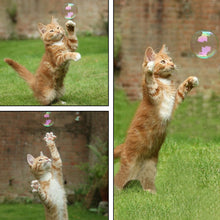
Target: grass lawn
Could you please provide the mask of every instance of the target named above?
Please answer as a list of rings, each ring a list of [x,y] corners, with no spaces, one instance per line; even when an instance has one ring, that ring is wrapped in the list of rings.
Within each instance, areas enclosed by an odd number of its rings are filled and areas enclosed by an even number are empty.
[[[165,219],[187,219],[194,220],[219,219],[220,213],[220,97],[213,96],[210,100],[206,100],[201,96],[195,97],[188,97],[177,110],[169,127],[167,138],[161,149],[158,163],[156,180],[157,194],[155,195],[143,191],[139,182],[133,182],[124,191],[114,190],[114,220],[120,220]],[[116,146],[124,141],[126,131],[137,107],[138,103],[131,103],[127,101],[123,92],[119,90],[115,90],[114,135],[114,141]],[[119,166],[119,162],[115,160],[114,172],[117,173]]]
[[[64,83],[65,84],[66,92],[62,99],[64,101],[69,105],[108,105],[108,38],[105,36],[84,36],[79,38],[79,46],[77,51],[81,54],[82,58],[77,62],[72,61]],[[7,57],[11,58],[27,68],[30,72],[34,73],[38,67],[44,52],[44,46],[42,40],[14,40],[10,41],[0,41],[0,105],[40,105],[34,98],[31,91],[24,80],[20,78],[16,72],[2,60]]]
[[[42,205],[40,204],[1,204],[0,207],[0,219],[3,220],[40,220],[45,219],[44,209]],[[69,220],[70,219],[77,220],[106,220],[109,218],[96,214],[97,213],[92,213],[84,208],[79,204],[78,204],[73,206],[73,205],[68,207]]]

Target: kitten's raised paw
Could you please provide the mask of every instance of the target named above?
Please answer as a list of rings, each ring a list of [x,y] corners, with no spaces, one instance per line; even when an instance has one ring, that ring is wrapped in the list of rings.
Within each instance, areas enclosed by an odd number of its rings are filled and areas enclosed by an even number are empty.
[[[188,78],[187,81],[186,88],[187,86],[188,90],[190,90],[195,87],[199,85],[199,81],[197,77],[194,77],[192,76]]]
[[[56,138],[56,137],[53,133],[53,132],[48,133],[50,132],[46,133],[46,137],[45,135],[44,139],[49,146],[51,144],[54,143],[54,141]]]
[[[67,23],[66,21],[66,27],[68,31],[73,32],[74,32],[76,24],[76,23],[72,21],[68,21]]]
[[[199,85],[199,81],[197,77],[192,77],[192,83],[193,87],[195,87]]]
[[[39,184],[38,180],[34,180],[31,182],[32,192],[38,192],[40,188],[40,182]]]
[[[149,61],[151,62],[148,62],[147,67],[148,67],[148,71],[153,72],[154,66],[155,65],[153,61]]]

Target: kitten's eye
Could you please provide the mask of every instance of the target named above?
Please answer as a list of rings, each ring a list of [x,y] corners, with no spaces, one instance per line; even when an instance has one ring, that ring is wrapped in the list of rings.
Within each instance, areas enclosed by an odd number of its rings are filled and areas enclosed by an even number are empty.
[[[160,63],[165,64],[167,62],[165,60],[161,60]]]
[[[50,32],[54,32],[54,30],[50,30]]]
[[[42,161],[44,159],[39,159],[39,161]]]
[[[59,27],[56,28],[59,29]]]

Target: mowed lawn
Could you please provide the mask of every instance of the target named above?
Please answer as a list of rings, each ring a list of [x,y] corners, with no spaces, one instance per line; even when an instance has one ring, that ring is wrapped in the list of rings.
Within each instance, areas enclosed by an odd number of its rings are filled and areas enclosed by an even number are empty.
[[[66,90],[66,92],[62,99],[68,105],[108,105],[108,40],[107,36],[81,36],[83,37],[78,37],[79,45],[77,52],[81,54],[82,58],[77,62],[72,61],[64,82]],[[24,66],[34,74],[39,65],[44,52],[44,43],[40,40],[22,40],[0,41],[0,105],[40,105],[34,98],[32,92],[24,80],[20,78],[14,70],[2,60],[7,57],[12,59]]]
[[[39,204],[1,204],[0,207],[0,219],[3,220],[41,220],[45,219],[45,217],[43,205]],[[85,209],[82,205],[78,204],[74,205],[72,205],[68,207],[69,220],[70,219],[77,220],[106,220],[109,218],[104,216],[93,213]]]
[[[132,182],[125,190],[121,191],[114,189],[114,220],[141,220],[154,219],[195,220],[220,219],[220,97],[213,95],[209,100],[205,100],[202,95],[198,96],[188,97],[186,99],[178,109],[175,114],[173,120],[169,126],[167,138],[161,149],[157,169],[156,185],[158,194],[154,195],[143,191],[139,182]],[[135,111],[139,102],[133,103],[129,102],[122,91],[116,89],[115,94],[114,111],[114,141],[116,146],[124,141],[126,132]],[[114,171],[116,175],[119,168],[119,162],[115,160]]]

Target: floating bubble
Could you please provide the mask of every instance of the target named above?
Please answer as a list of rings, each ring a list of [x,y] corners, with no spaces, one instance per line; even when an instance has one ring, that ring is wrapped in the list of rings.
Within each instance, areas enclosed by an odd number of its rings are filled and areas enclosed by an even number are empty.
[[[81,113],[77,112],[76,111],[75,116],[76,114],[75,121],[79,122],[80,120],[80,114]]]
[[[52,119],[50,118],[51,116],[51,112],[46,112],[44,115],[45,120],[47,120],[42,124],[46,127],[51,127],[54,123]]]
[[[75,4],[71,3],[66,3],[64,7],[64,9],[65,17],[64,15],[65,19],[66,19],[70,20],[76,17],[77,9],[75,6]]]
[[[193,52],[196,56],[200,58],[205,59],[212,57],[217,51],[218,47],[218,40],[215,34],[210,31],[202,30],[200,30],[194,34],[191,40],[191,48]]]

